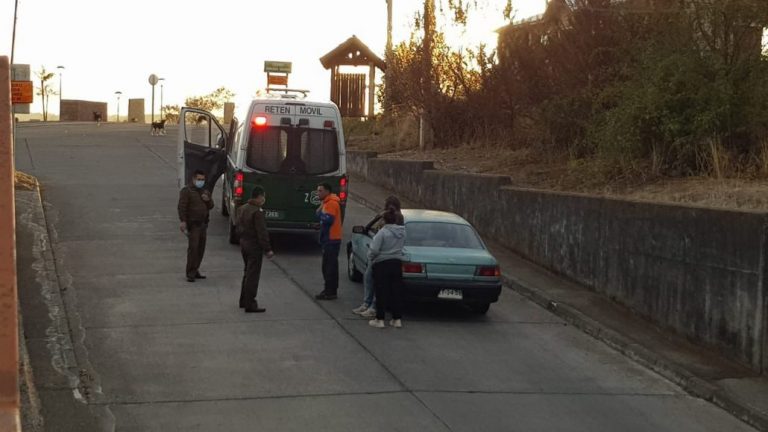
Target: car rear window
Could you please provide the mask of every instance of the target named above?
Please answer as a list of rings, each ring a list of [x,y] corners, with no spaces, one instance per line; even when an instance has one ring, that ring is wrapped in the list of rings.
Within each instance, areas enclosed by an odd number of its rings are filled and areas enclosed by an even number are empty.
[[[440,247],[455,248],[478,249],[484,249],[483,243],[473,228],[467,225],[450,223],[430,222],[411,222],[406,224],[406,246],[427,247]]]
[[[249,139],[246,164],[251,168],[268,173],[300,174],[315,175],[331,173],[337,171],[339,167],[339,153],[337,137],[337,132],[333,130],[283,127],[252,128]]]

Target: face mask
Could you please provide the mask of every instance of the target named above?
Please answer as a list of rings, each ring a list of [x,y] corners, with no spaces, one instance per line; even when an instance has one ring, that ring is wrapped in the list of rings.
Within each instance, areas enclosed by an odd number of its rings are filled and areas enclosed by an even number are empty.
[[[204,187],[205,183],[205,181],[203,180],[195,180],[194,183],[195,186],[200,189]]]

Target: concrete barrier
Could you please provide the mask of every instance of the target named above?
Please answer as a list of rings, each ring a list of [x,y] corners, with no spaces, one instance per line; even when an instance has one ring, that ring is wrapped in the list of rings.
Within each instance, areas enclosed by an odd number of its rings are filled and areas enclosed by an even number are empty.
[[[768,214],[632,201],[590,196],[513,188],[508,177],[446,172],[435,170],[431,162],[381,159],[374,154],[350,151],[349,155],[355,162],[349,165],[350,171],[426,207],[456,212],[475,225],[482,234],[495,239],[520,255],[559,274],[589,287],[623,304],[655,323],[711,347],[759,372],[768,370],[766,322],[766,258],[768,250]]]
[[[18,303],[16,281],[15,238],[14,170],[10,75],[10,66],[8,57],[0,57],[0,222],[0,285],[0,431],[20,431],[19,410],[19,396],[18,317],[17,313]]]

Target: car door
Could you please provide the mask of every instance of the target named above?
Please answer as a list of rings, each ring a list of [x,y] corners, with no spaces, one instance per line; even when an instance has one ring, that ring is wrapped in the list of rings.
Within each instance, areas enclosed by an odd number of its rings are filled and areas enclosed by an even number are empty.
[[[236,153],[236,147],[238,144],[238,131],[241,126],[237,117],[233,117],[230,124],[230,128],[228,133],[225,147],[226,155],[226,165],[224,177],[223,192],[225,199],[223,204],[226,204],[231,197],[232,191],[232,186],[234,182],[234,174],[237,168]]]
[[[227,155],[226,150],[229,138],[224,129],[212,114],[202,109],[183,107],[180,113],[180,124],[177,142],[178,164],[178,183],[180,188],[188,183],[193,173],[199,169],[206,174],[206,182],[205,189],[213,191],[216,183],[226,169],[226,163]]]
[[[379,231],[375,227],[363,234],[357,234],[354,236],[355,242],[353,245],[353,253],[357,268],[363,272],[367,269],[368,261],[367,255],[374,236]]]

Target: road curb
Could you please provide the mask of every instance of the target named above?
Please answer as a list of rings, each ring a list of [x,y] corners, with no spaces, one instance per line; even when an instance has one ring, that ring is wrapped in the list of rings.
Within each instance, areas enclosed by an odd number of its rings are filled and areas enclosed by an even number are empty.
[[[636,343],[626,336],[604,326],[570,305],[561,303],[539,290],[527,285],[522,281],[502,271],[501,277],[504,285],[554,314],[588,335],[600,341],[641,365],[651,370],[677,385],[690,395],[707,401],[727,411],[739,419],[763,432],[768,432],[768,416],[734,398],[723,388],[697,376],[686,369],[668,360],[662,356]],[[351,191],[349,196],[359,203],[375,211],[382,209],[370,200]]]
[[[23,319],[20,306],[18,309],[19,323],[19,332],[20,394],[21,399],[20,404],[20,415],[22,423],[22,430],[26,432],[38,432],[43,430],[44,424],[44,420],[42,414],[42,406],[34,379],[34,373],[29,356],[23,324]]]

